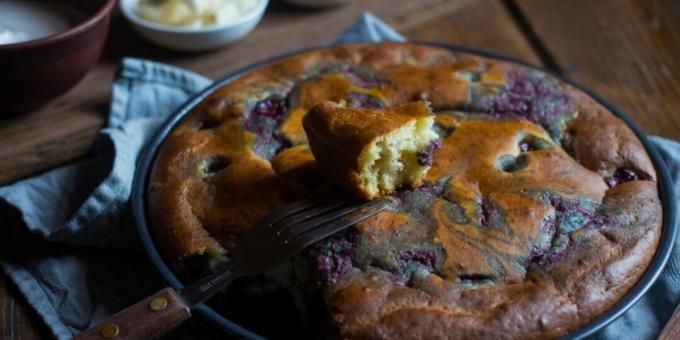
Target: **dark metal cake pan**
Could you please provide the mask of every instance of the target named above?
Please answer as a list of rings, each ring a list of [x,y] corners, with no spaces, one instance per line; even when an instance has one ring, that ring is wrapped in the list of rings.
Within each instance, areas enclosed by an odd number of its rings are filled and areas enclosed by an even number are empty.
[[[509,62],[536,69],[551,75],[586,93],[621,119],[630,127],[643,144],[651,159],[657,172],[657,185],[663,209],[663,221],[662,232],[658,248],[647,270],[630,291],[610,309],[580,329],[567,335],[564,339],[582,339],[593,335],[622,315],[638,301],[649,289],[660,275],[670,256],[677,231],[677,212],[672,182],[667,167],[656,149],[629,117],[589,90],[547,70],[512,58],[481,50],[444,44],[421,43],[425,45],[444,48],[456,52],[463,52],[488,58]],[[205,89],[183,104],[160,128],[147,144],[138,161],[131,196],[134,219],[145,249],[150,261],[162,278],[169,286],[179,289],[184,286],[178,277],[163,260],[150,232],[146,204],[146,191],[151,170],[158,152],[164,141],[180,120],[205,98],[226,84],[247,73],[263,66],[300,53],[308,52],[314,49],[307,49],[265,60],[235,72],[222,79]],[[223,331],[238,338],[263,338],[254,332],[234,323],[204,303],[195,309],[195,314],[201,315]]]

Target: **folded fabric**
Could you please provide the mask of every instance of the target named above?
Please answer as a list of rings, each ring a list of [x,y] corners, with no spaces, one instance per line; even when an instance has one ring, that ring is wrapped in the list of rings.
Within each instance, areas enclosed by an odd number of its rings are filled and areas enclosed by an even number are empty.
[[[124,59],[113,86],[110,116],[106,127],[100,131],[93,158],[53,170],[0,189],[0,214],[7,217],[0,246],[2,250],[0,265],[17,286],[57,338],[66,339],[144,297],[161,287],[141,251],[141,245],[132,221],[129,200],[136,160],[145,143],[169,114],[196,92],[213,82],[202,76],[166,65],[138,59]]]
[[[212,81],[194,73],[150,61],[129,58],[123,60],[120,71],[114,81],[109,120],[95,145],[94,157],[0,188],[0,213],[4,217],[0,264],[57,338],[67,339],[162,287],[144,258],[131,218],[129,200],[136,160],[147,140],[176,108],[194,94],[209,85]],[[670,315],[680,296],[680,254],[676,245],[671,261],[659,280],[648,294],[628,312],[597,336],[604,339],[626,338],[633,334],[644,339],[654,338]],[[339,38],[326,44],[355,42],[404,41],[403,37],[371,14],[366,13]],[[677,184],[680,179],[680,143],[652,136],[652,141],[661,153]]]

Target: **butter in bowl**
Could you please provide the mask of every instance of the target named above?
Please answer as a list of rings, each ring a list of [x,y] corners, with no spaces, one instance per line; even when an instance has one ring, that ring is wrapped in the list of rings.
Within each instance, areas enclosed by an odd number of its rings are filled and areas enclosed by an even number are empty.
[[[151,42],[166,48],[183,51],[200,51],[214,49],[224,46],[245,36],[253,30],[259,22],[266,8],[268,0],[121,0],[119,4],[122,12],[140,34]]]

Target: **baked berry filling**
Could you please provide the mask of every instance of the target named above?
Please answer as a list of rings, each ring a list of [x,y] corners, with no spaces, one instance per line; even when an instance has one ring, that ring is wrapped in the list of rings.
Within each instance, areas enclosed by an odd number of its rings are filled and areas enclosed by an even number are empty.
[[[572,232],[586,226],[595,227],[600,227],[606,224],[606,218],[592,210],[587,208],[584,203],[574,199],[568,199],[559,196],[551,198],[551,205],[555,208],[556,214],[556,221],[559,231]]]
[[[617,168],[612,176],[604,179],[609,187],[613,187],[619,184],[626,182],[637,180],[651,180],[651,176],[646,173],[632,169],[628,168]]]
[[[247,118],[244,119],[243,126],[249,131],[258,135],[259,137],[252,147],[253,151],[259,156],[266,159],[271,159],[281,147],[285,146],[285,140],[278,130],[283,120],[284,115],[287,110],[286,99],[276,96],[272,96],[256,103],[250,112]]]
[[[498,211],[493,203],[487,198],[483,198],[480,203],[480,226],[489,226],[492,220],[498,215]]]
[[[407,281],[415,274],[420,274],[424,270],[430,273],[435,271],[437,260],[437,255],[434,250],[426,248],[417,248],[413,249],[400,251],[396,256],[396,261],[399,269],[397,274],[400,280]]]
[[[585,205],[586,204],[578,200],[567,199],[559,196],[555,196],[550,199],[550,203],[555,210],[555,217],[545,221],[541,228],[542,234],[529,254],[528,259],[532,262],[542,266],[550,265],[559,262],[566,254],[568,249],[572,243],[570,235],[575,232],[583,228],[599,228],[606,224],[606,218]],[[545,242],[548,238],[550,242]]]
[[[271,97],[257,103],[251,112],[251,114],[256,120],[254,121],[255,123],[260,122],[256,119],[265,120],[265,122],[270,122],[274,124],[280,124],[283,119],[283,115],[286,109],[286,103],[285,99],[277,97]],[[259,127],[261,128],[267,128],[266,127]]]
[[[320,241],[309,247],[306,251],[306,257],[310,260],[312,268],[323,284],[327,285],[336,283],[346,275],[354,266],[354,262],[353,258],[356,253],[357,239],[357,235],[355,230],[350,229]]]
[[[560,262],[566,255],[571,244],[571,239],[569,235],[561,233],[556,233],[551,241],[550,247],[542,254],[538,257],[535,257],[532,262],[536,263],[540,266],[548,266]]]
[[[432,201],[434,199],[440,196],[444,190],[446,180],[438,180],[440,181],[426,182],[420,187],[415,189],[402,189],[395,191],[394,195],[395,199],[395,207],[397,211],[417,211],[427,209]]]
[[[538,262],[542,256],[548,252],[552,246],[553,240],[557,233],[557,228],[554,217],[552,217],[543,221],[539,229],[539,234],[537,238],[534,242],[534,244],[527,257],[527,262]]]
[[[483,97],[477,108],[488,114],[501,118],[523,117],[546,128],[553,137],[559,137],[560,131],[554,127],[565,115],[573,113],[571,100],[556,82],[530,74],[521,72],[507,72],[508,84],[498,93]]]
[[[426,149],[416,152],[417,162],[420,166],[431,166],[433,162],[433,154],[436,149],[440,149],[442,146],[441,141],[437,140],[428,145]]]

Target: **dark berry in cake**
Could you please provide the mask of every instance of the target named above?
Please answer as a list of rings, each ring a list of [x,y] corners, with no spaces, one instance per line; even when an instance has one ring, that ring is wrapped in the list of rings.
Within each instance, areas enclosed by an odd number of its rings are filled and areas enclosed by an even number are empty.
[[[250,113],[243,121],[243,126],[248,130],[258,135],[259,137],[252,146],[253,151],[260,156],[266,159],[271,159],[284,144],[285,140],[278,129],[282,123],[287,107],[285,99],[277,96],[272,96],[268,98],[258,102],[254,105]]]
[[[498,212],[495,206],[491,200],[487,198],[482,198],[480,205],[480,226],[489,226],[492,220],[497,216]]]
[[[521,117],[527,119],[544,127],[555,137],[559,137],[559,126],[564,117],[573,114],[573,106],[566,92],[554,81],[543,76],[526,72],[518,72],[512,71],[507,73],[508,83],[500,93],[485,97],[481,100],[480,109],[484,112],[500,118],[510,118]]]
[[[606,182],[609,187],[613,187],[619,184],[626,182],[637,180],[650,180],[651,176],[643,172],[628,168],[622,168],[617,168],[612,176],[605,179]]]
[[[441,145],[441,141],[437,140],[429,144],[425,150],[418,151],[416,154],[418,164],[422,166],[431,166],[434,158],[433,154],[436,149],[440,149],[442,145]]]
[[[318,276],[323,284],[332,284],[336,283],[353,268],[353,258],[356,252],[356,248],[357,236],[355,231],[348,230],[318,242],[310,247],[306,252],[306,255],[309,259],[312,265],[313,270]]]
[[[427,248],[414,248],[416,249],[402,250],[396,256],[396,258],[399,270],[398,275],[400,280],[407,281],[419,270],[425,270],[428,272],[434,272],[437,264],[437,256],[434,250]]]

